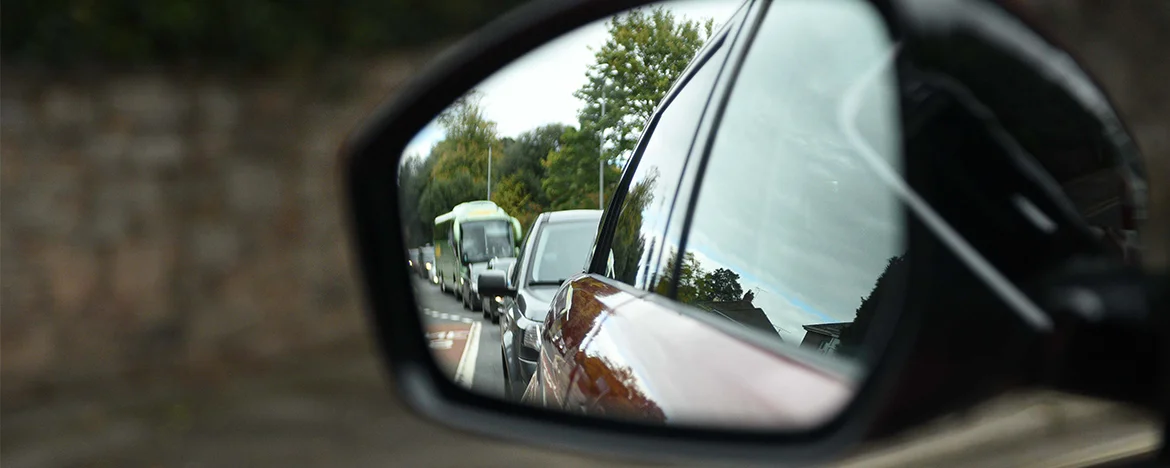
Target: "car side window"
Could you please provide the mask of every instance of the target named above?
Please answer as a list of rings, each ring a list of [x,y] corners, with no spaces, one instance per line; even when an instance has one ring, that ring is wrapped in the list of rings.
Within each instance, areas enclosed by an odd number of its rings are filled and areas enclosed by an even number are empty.
[[[687,233],[683,254],[671,272],[677,285],[675,298],[720,318],[776,336],[784,342],[827,354],[851,354],[864,334],[861,324],[867,298],[877,292],[878,279],[900,262],[904,240],[901,205],[895,192],[884,184],[864,158],[875,152],[897,171],[900,165],[901,137],[898,82],[891,65],[893,46],[881,21],[836,2],[830,1],[768,11],[744,60],[714,138]],[[851,2],[859,8],[872,9],[866,2]],[[794,47],[811,41],[818,47]]]
[[[696,135],[696,131],[727,53],[722,38],[716,38],[711,48],[702,52],[706,58],[697,64],[693,72],[663,109],[657,122],[648,134],[644,150],[638,158],[616,223],[611,246],[614,261],[613,278],[641,289],[651,289],[651,280],[646,277],[651,253],[661,245],[661,234],[666,224],[666,215],[673,204],[679,181]]]
[[[515,262],[509,267],[509,285],[515,288],[519,288],[520,271],[527,257],[529,249],[528,243],[532,237],[532,232],[540,221],[535,219],[525,234],[521,244],[521,251]]]

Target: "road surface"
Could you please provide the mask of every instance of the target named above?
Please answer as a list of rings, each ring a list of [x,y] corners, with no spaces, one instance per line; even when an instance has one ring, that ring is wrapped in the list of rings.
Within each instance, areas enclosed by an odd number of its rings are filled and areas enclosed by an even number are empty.
[[[416,277],[413,284],[420,304],[422,317],[431,348],[439,365],[453,381],[480,393],[501,398],[505,395],[504,377],[501,359],[501,343],[498,325],[482,318],[482,312],[474,312],[464,309],[458,299],[450,294],[443,294],[438,286]]]

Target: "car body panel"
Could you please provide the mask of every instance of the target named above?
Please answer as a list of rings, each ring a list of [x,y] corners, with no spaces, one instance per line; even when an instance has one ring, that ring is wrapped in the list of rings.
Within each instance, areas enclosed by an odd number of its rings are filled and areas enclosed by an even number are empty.
[[[756,345],[724,331],[626,285],[594,275],[583,275],[572,280],[561,289],[549,314],[542,345],[540,390],[555,397],[550,404],[569,412],[675,424],[774,427],[810,427],[830,419],[849,402],[858,383],[847,373],[837,374],[825,368],[812,365],[794,355]]]

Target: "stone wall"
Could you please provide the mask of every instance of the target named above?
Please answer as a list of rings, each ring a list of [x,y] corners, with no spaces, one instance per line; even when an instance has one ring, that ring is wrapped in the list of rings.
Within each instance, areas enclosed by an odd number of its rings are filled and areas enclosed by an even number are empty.
[[[342,218],[337,150],[348,131],[417,69],[423,53],[364,63],[344,63],[314,71],[200,74],[172,70],[92,71],[64,75],[4,66],[0,91],[0,266],[2,270],[0,313],[0,375],[5,395],[56,383],[202,365],[234,364],[365,334]]]

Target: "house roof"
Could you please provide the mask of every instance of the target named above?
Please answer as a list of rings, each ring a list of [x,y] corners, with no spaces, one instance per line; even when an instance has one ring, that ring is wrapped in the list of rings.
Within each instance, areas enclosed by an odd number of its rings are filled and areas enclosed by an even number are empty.
[[[842,331],[847,327],[853,323],[851,322],[839,322],[835,323],[829,323],[805,325],[802,326],[806,331],[823,335],[834,337],[839,337]]]
[[[740,300],[736,301],[716,302],[706,301],[696,302],[694,305],[702,309],[717,313],[731,320],[740,324],[772,333],[776,333],[776,329],[771,323],[762,309],[754,306],[750,300]]]

